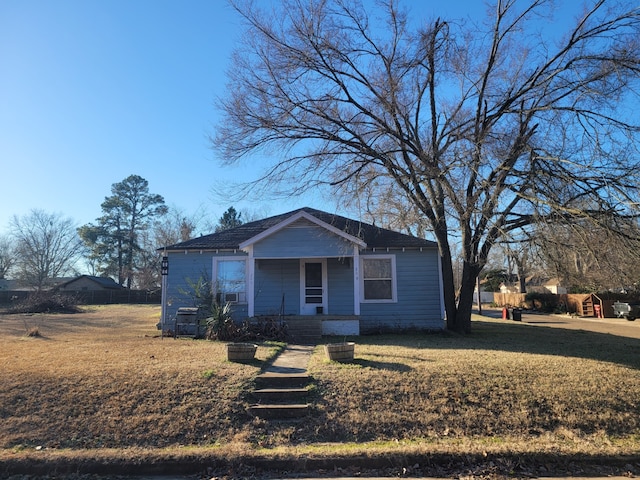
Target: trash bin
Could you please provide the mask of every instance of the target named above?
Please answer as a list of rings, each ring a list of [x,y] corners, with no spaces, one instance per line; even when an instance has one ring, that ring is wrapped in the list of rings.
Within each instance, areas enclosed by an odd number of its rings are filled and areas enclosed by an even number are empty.
[[[522,309],[518,308],[514,308],[512,311],[512,319],[515,321],[521,321],[522,319]]]

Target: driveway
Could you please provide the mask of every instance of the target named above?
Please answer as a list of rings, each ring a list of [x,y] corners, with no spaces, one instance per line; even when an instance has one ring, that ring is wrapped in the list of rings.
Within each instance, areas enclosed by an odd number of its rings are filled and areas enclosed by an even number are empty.
[[[526,311],[522,311],[522,323],[547,327],[589,331],[631,338],[640,339],[640,319],[634,321],[630,321],[623,319],[612,318],[574,317],[565,314],[553,315],[530,312]],[[483,306],[483,316],[494,318],[502,318],[502,309],[488,308]],[[511,320],[505,320],[505,322],[514,322]]]

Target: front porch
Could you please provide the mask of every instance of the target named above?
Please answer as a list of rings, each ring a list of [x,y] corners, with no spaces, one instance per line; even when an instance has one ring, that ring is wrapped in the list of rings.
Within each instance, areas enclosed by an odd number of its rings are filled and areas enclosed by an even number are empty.
[[[333,335],[342,336],[356,336],[360,334],[360,316],[354,315],[286,315],[277,317],[278,321],[286,322],[288,335],[290,340],[296,343],[305,344],[314,344],[319,342],[322,336],[329,336]],[[260,315],[253,317],[259,319],[274,318],[274,315]]]
[[[314,259],[302,258],[280,258],[247,260],[247,317],[278,314],[287,318],[298,316],[306,317],[319,316],[326,319],[330,316],[360,315],[360,286],[357,262],[352,258],[327,257]]]

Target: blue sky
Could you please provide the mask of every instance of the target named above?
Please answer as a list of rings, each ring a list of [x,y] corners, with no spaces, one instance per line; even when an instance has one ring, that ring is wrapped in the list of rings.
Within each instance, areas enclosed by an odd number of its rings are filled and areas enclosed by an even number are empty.
[[[237,34],[237,19],[225,1],[212,1],[28,0],[3,0],[0,4],[0,161],[3,181],[0,191],[0,233],[14,213],[20,215],[34,208],[63,213],[83,225],[101,215],[100,207],[112,184],[134,173],[149,180],[150,191],[164,196],[167,204],[179,206],[189,212],[204,206],[217,218],[229,205],[215,205],[210,193],[212,183],[232,177],[233,172],[221,170],[208,147],[206,137],[215,122],[214,97],[224,92],[226,65]]]
[[[211,186],[251,175],[252,168],[222,168],[208,146],[206,135],[212,133],[219,116],[213,105],[216,96],[224,95],[226,67],[239,33],[240,20],[224,0],[0,0],[0,226],[0,234],[5,232],[10,218],[37,208],[71,217],[79,225],[94,221],[101,214],[100,205],[113,184],[134,173],[148,179],[150,191],[164,196],[166,203],[190,213],[205,209],[215,221],[232,204],[213,197]],[[479,16],[484,10],[480,0],[412,3],[412,8],[422,5],[424,15]],[[335,206],[318,198],[307,197],[289,202],[233,203],[237,209],[259,210],[270,215],[305,206],[335,211]],[[252,158],[246,164],[261,165],[265,159]]]

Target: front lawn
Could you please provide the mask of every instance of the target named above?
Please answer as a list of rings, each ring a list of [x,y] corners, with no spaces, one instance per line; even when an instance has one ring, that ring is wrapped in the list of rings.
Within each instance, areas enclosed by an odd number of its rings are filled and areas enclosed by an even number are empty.
[[[252,379],[276,349],[273,345],[260,345],[254,364],[228,363],[224,343],[186,339],[160,338],[156,326],[160,308],[147,306],[89,307],[85,313],[70,315],[0,315],[2,342],[0,356],[0,460],[72,458],[135,457],[138,463],[151,456],[157,461],[163,457],[286,458],[356,457],[366,455],[476,455],[480,458],[504,453],[526,457],[538,454],[637,461],[640,444],[640,340],[588,332],[546,328],[486,319],[474,321],[472,335],[432,334],[370,336],[356,338],[356,360],[350,364],[328,363],[321,348],[317,348],[308,367],[315,380],[312,390],[313,416],[298,424],[277,423],[252,418],[246,411]],[[41,336],[24,335],[35,327]]]

